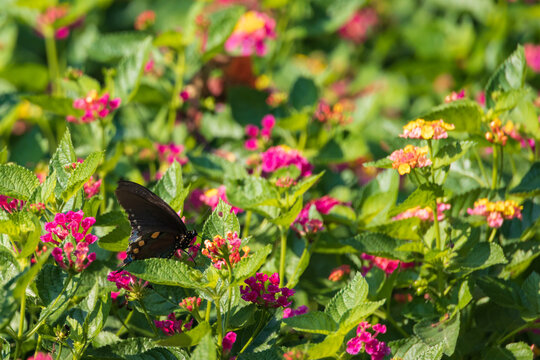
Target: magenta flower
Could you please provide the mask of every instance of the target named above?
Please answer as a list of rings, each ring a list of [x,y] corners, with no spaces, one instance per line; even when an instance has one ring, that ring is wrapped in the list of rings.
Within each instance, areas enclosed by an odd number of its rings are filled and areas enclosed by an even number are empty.
[[[358,354],[363,349],[365,353],[371,356],[371,360],[382,360],[387,355],[391,354],[390,348],[383,342],[375,338],[379,335],[379,333],[386,334],[386,325],[376,324],[372,326],[366,322],[361,322],[357,329],[357,336],[348,341],[346,350],[348,354],[354,355]],[[374,333],[373,334],[367,331],[371,328]]]
[[[255,11],[248,11],[239,19],[232,33],[227,40],[225,44],[225,50],[230,53],[234,53],[238,52],[243,56],[248,56],[255,53],[258,56],[263,56],[267,53],[266,40],[275,38],[275,20],[271,18],[266,14]]]
[[[217,188],[207,190],[204,194],[200,195],[200,201],[205,204],[209,206],[214,210],[218,205],[220,200],[221,200],[230,205],[227,198],[226,193],[226,188],[223,184]],[[236,214],[243,211],[242,209],[236,207],[232,207],[230,211]]]
[[[287,307],[293,302],[289,299],[295,292],[295,291],[286,287],[279,288],[279,275],[276,273],[270,276],[262,273],[258,273],[244,281],[247,286],[240,286],[241,297],[246,301],[254,303],[259,306],[269,308]]]
[[[182,165],[186,165],[188,158],[182,155],[185,149],[183,145],[177,145],[172,143],[170,144],[159,144],[159,143],[155,145],[158,152],[159,160],[162,162],[166,162],[170,165],[175,161]]]
[[[58,21],[67,16],[70,8],[66,5],[60,5],[58,6],[51,6],[46,9],[45,12],[39,15],[36,21],[36,26],[35,30],[40,36],[44,35],[46,31],[54,31],[54,37],[59,40],[64,39],[68,37],[71,29],[76,27],[80,25],[82,21],[82,18],[68,25],[64,26],[54,29],[54,24]]]
[[[287,167],[294,164],[300,171],[302,177],[308,176],[312,174],[313,166],[302,156],[298,150],[292,149],[284,145],[272,147],[261,154],[262,160],[262,170],[267,173],[269,173],[283,167]]]
[[[283,311],[283,319],[300,315],[304,314],[308,312],[308,310],[307,306],[303,305],[295,309],[289,308],[285,308]]]
[[[82,123],[90,123],[100,118],[104,118],[110,114],[111,112],[119,107],[121,100],[120,98],[110,99],[108,92],[99,97],[96,90],[91,90],[85,98],[79,98],[74,100],[73,104],[73,108],[81,110],[84,110],[84,114],[81,118],[77,118],[69,114],[66,118],[67,122]]]
[[[148,281],[145,281],[134,276],[127,271],[123,270],[119,271],[114,271],[110,272],[107,276],[107,281],[114,282],[118,290],[124,289],[127,294],[127,300],[137,300],[141,299],[144,295],[145,288],[149,285]],[[120,292],[111,292],[111,297],[116,298]]]
[[[69,241],[64,244],[63,248],[59,247],[55,247],[51,253],[54,259],[60,267],[67,271],[72,269],[76,272],[80,272],[88,267],[96,258],[96,254],[92,253],[88,254],[88,243],[82,241],[77,244],[75,248],[72,242]]]
[[[378,22],[378,16],[375,10],[370,8],[365,8],[354,13],[352,17],[338,30],[339,35],[343,38],[351,41],[356,44],[360,44],[366,40],[368,34],[372,29]]]
[[[261,126],[262,124],[263,129],[267,129],[272,130],[275,125],[276,121],[274,116],[269,114],[270,115],[265,115],[261,121]]]
[[[70,211],[66,213],[60,213],[56,214],[54,220],[45,224],[45,229],[47,233],[39,238],[44,242],[51,242],[59,246],[70,234],[76,242],[84,241],[88,244],[92,244],[97,240],[97,236],[87,233],[96,220],[92,217],[88,217],[84,218],[84,214],[82,210],[76,212]]]
[[[269,141],[276,121],[274,116],[270,114],[264,116],[261,122],[262,129],[259,132],[259,128],[256,125],[248,124],[245,129],[245,132],[248,138],[245,142],[245,148],[248,150],[253,151],[258,149],[263,146],[263,144]]]
[[[83,186],[86,197],[89,199],[99,193],[101,184],[102,184],[102,180],[101,179],[97,180],[96,181],[92,175],[90,178]]]
[[[161,329],[165,335],[169,336],[186,331],[191,329],[193,323],[193,319],[187,322],[181,320],[177,320],[174,313],[170,313],[167,317],[167,320],[160,321],[156,320],[154,322],[156,328]]]
[[[415,266],[415,262],[402,262],[398,260],[394,260],[375,256],[364,253],[361,256],[361,258],[368,261],[369,265],[363,267],[362,272],[364,274],[368,272],[374,266],[376,266],[382,270],[387,274],[391,274],[399,267],[402,269],[410,268]]]
[[[222,344],[223,352],[226,354],[228,354],[231,350],[236,340],[237,336],[235,332],[228,332],[223,338]]]
[[[51,360],[53,359],[51,355],[51,354],[41,352],[37,352],[34,357],[33,355],[26,360]]]
[[[540,44],[538,45],[530,43],[524,45],[525,58],[527,63],[531,69],[535,72],[540,72]]]
[[[9,213],[13,213],[15,211],[19,211],[24,207],[25,201],[17,199],[4,195],[0,195],[0,208]]]
[[[311,207],[314,206],[319,213],[326,215],[330,212],[333,207],[341,203],[340,201],[329,196],[324,196],[324,197],[310,201],[304,207],[300,212],[295,220],[292,225],[293,229],[299,233],[300,235],[304,235],[308,233],[315,233],[323,228],[323,224],[321,220],[315,219],[309,219],[309,212]]]

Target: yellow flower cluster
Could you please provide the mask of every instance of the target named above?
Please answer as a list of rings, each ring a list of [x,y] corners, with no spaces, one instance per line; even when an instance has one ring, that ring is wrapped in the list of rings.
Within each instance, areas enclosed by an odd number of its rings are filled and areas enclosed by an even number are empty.
[[[453,124],[446,123],[442,119],[433,121],[427,121],[423,119],[417,119],[410,122],[403,127],[404,131],[399,137],[407,138],[422,139],[426,140],[435,139],[435,140],[449,137],[446,131],[455,129]]]

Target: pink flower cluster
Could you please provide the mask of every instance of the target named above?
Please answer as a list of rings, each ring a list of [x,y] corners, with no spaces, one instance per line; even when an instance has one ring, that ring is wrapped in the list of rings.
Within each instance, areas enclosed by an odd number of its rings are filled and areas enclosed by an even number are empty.
[[[180,306],[190,312],[199,308],[202,301],[202,299],[198,297],[187,297],[189,298],[184,298],[179,304]]]
[[[41,236],[41,240],[46,243],[52,243],[58,246],[52,250],[52,255],[59,266],[66,270],[73,270],[76,272],[80,272],[88,267],[96,258],[96,253],[87,254],[89,250],[88,246],[96,241],[97,237],[89,233],[90,228],[95,222],[95,218],[91,217],[84,218],[84,214],[82,210],[76,212],[70,211],[66,213],[60,213],[56,214],[54,220],[45,224],[45,229],[48,233]],[[64,242],[70,235],[71,238]],[[60,247],[63,241],[64,245]]]
[[[435,140],[448,138],[447,130],[452,130],[455,128],[453,124],[445,123],[442,119],[438,120],[431,121],[427,121],[423,119],[417,119],[410,122],[403,127],[404,132],[398,136],[403,138],[418,139],[423,139],[428,140],[433,139]]]
[[[284,145],[272,147],[261,154],[262,160],[262,171],[269,173],[283,167],[287,167],[294,164],[300,171],[302,177],[310,176],[312,173],[313,166],[302,156],[298,150],[292,149]]]
[[[150,10],[146,10],[142,12],[141,12],[137,17],[134,24],[134,28],[137,30],[145,30],[154,24],[156,19],[156,15],[154,11]]]
[[[267,53],[266,42],[267,39],[273,39],[276,37],[275,30],[275,20],[263,13],[255,11],[248,11],[239,19],[232,33],[227,40],[225,44],[225,50],[230,53],[236,52],[239,48],[241,56],[248,56],[255,53],[258,56],[263,56]]]
[[[445,97],[445,103],[449,103],[460,99],[464,99],[465,97],[465,90],[463,89],[458,93],[457,93],[454,91],[450,94]]]
[[[45,29],[51,29],[55,22],[63,18],[67,15],[69,10],[68,6],[63,5],[59,6],[52,6],[47,8],[44,13],[40,14],[37,19],[36,24],[36,30],[39,35],[43,36],[47,30]],[[54,31],[54,37],[57,39],[64,39],[68,37],[70,32],[70,28],[77,26],[80,22],[78,21],[74,23],[67,26],[63,26],[59,28]]]
[[[18,211],[22,209],[25,203],[25,201],[17,199],[4,195],[0,195],[0,208],[4,210],[9,213],[11,213],[15,211]]]
[[[354,355],[358,354],[362,350],[366,353],[371,356],[371,360],[382,360],[387,354],[388,356],[391,352],[390,348],[383,342],[375,338],[381,333],[386,333],[386,325],[376,324],[372,326],[366,322],[361,322],[357,329],[357,336],[348,341],[346,350],[348,354]],[[375,332],[372,334],[367,330],[371,328]]]
[[[308,355],[301,350],[297,349],[295,350],[291,350],[283,354],[283,359],[288,360],[303,360],[308,359]]]
[[[261,147],[263,143],[269,140],[274,126],[276,121],[274,116],[269,114],[264,116],[261,122],[262,128],[260,131],[260,139],[259,136],[259,128],[255,125],[250,124],[245,127],[245,132],[249,139],[245,143],[245,148],[248,150],[257,150]]]
[[[208,240],[204,241],[205,248],[202,250],[202,254],[208,257],[212,261],[214,268],[221,269],[227,265],[227,259],[231,267],[232,267],[242,259],[248,256],[250,249],[246,246],[241,249],[244,253],[241,257],[240,252],[241,240],[238,236],[237,232],[228,232],[225,239],[219,235],[216,235],[212,241]]]
[[[408,262],[408,263],[376,256],[370,255],[363,253],[361,256],[361,258],[368,261],[370,265],[362,267],[362,273],[366,274],[374,265],[382,270],[387,274],[391,274],[399,267],[402,269],[411,268],[415,266],[415,262]]]
[[[225,356],[228,355],[232,348],[237,338],[237,334],[234,332],[228,332],[223,338],[222,344],[222,348]]]
[[[283,311],[283,319],[288,318],[304,314],[308,312],[308,307],[304,305],[303,305],[295,309],[289,308],[285,308]]]
[[[332,270],[328,278],[331,281],[336,282],[342,280],[346,275],[350,274],[351,270],[351,269],[350,265],[348,265],[344,264]]]
[[[85,98],[79,98],[74,100],[73,104],[73,108],[81,110],[84,110],[84,114],[80,119],[72,115],[68,115],[65,119],[69,122],[80,123],[89,123],[101,118],[105,118],[111,111],[116,109],[120,106],[121,98],[110,99],[108,92],[99,97],[96,90],[91,90]]]
[[[535,72],[540,72],[540,44],[538,45],[530,43],[524,45],[525,58],[527,63],[531,69]]]
[[[366,40],[368,32],[378,23],[378,16],[375,10],[371,8],[365,8],[354,13],[352,17],[338,30],[339,35],[343,38],[351,41],[356,44],[360,44]]]
[[[128,271],[123,270],[119,271],[113,271],[108,274],[107,281],[114,282],[118,290],[124,289],[130,292],[133,288],[133,284],[137,281],[137,278],[129,273]]]
[[[188,161],[187,157],[182,155],[185,149],[183,145],[177,145],[172,143],[170,144],[157,144],[155,145],[158,152],[159,160],[162,162],[168,162],[166,163],[171,164],[175,161],[184,166]]]
[[[161,329],[165,335],[171,336],[177,333],[181,333],[187,330],[191,329],[193,323],[193,319],[187,322],[181,320],[177,320],[174,313],[170,313],[167,317],[167,320],[160,321],[156,320],[154,322],[156,328]]]
[[[423,221],[434,221],[433,215],[433,211],[430,207],[420,208],[420,206],[416,206],[401,213],[392,218],[392,220],[400,220],[414,217],[418,217]],[[437,203],[437,220],[442,221],[445,216],[443,212],[451,208],[451,204],[441,203]]]
[[[486,198],[482,198],[474,203],[474,209],[468,208],[466,212],[470,215],[477,215],[486,217],[487,222],[489,227],[496,228],[501,227],[505,219],[509,220],[515,218],[521,219],[522,217],[521,211],[523,207],[518,205],[514,200],[508,200],[491,202]]]
[[[316,110],[314,114],[314,118],[320,122],[324,123],[340,125],[344,125],[349,123],[353,120],[349,113],[352,109],[353,105],[349,102],[341,101],[338,102],[331,107],[325,100],[321,100],[318,105]]]
[[[214,210],[218,205],[220,200],[230,205],[227,198],[226,193],[226,188],[223,184],[217,188],[210,189],[204,192],[202,190],[196,189],[193,191],[190,197],[190,202],[193,207],[197,209],[203,204],[210,206]],[[242,209],[232,206],[230,211],[237,214],[243,211]]]
[[[315,206],[316,210],[321,214],[326,215],[330,212],[333,207],[341,203],[340,201],[329,196],[323,196],[321,198],[309,201],[300,212],[295,220],[292,225],[293,229],[299,233],[300,235],[304,235],[308,233],[315,233],[323,228],[323,222],[318,219],[310,219],[309,216],[310,207]]]
[[[404,149],[400,149],[393,152],[389,157],[390,160],[392,160],[392,168],[398,170],[399,175],[402,175],[410,173],[411,169],[424,167],[432,165],[431,159],[427,158],[428,150],[427,146],[425,147],[416,147],[412,145],[407,145]]]
[[[97,180],[96,181],[92,175],[89,180],[83,185],[84,191],[88,199],[98,194],[100,190],[100,187],[102,183],[102,179]]]
[[[263,307],[269,308],[288,307],[292,302],[289,298],[294,295],[295,291],[286,287],[279,288],[279,283],[280,279],[277,272],[270,276],[266,274],[260,273],[256,273],[256,275],[245,280],[246,286],[240,286],[241,298],[247,302],[251,302]]]
[[[41,352],[37,352],[34,357],[33,355],[26,360],[53,360],[51,354]]]

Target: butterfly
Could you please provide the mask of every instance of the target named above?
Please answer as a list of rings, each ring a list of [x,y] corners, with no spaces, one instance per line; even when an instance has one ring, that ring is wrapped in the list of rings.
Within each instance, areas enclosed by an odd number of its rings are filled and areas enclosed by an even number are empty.
[[[132,229],[126,253],[127,257],[123,262],[122,267],[135,260],[151,258],[167,258],[173,256],[178,249],[184,250],[189,247],[193,239],[198,233],[194,230],[190,231],[175,211],[161,198],[145,187],[133,182],[120,180],[115,193],[119,203],[127,213]]]

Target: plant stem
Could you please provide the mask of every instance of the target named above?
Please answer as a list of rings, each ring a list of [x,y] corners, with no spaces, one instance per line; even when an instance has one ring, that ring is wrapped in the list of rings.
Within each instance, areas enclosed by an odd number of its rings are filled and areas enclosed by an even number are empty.
[[[50,31],[45,31],[45,46],[51,84],[51,93],[54,95],[60,95],[59,80],[59,67],[56,46],[54,35],[54,30],[50,29]]]
[[[142,301],[139,300],[138,302],[142,309],[146,319],[152,329],[154,336],[158,336],[158,333],[153,321],[151,319],[146,309],[146,308],[142,302]]]
[[[210,318],[211,310],[211,301],[207,300],[207,305],[205,315],[205,321],[208,322],[209,322]]]
[[[221,312],[219,301],[219,299],[214,299],[214,302],[216,307],[217,321],[216,325],[218,334],[218,348],[221,349],[223,337],[223,326]]]
[[[61,355],[63,346],[63,343],[60,343],[59,348],[57,354],[56,360],[60,360]]]
[[[248,341],[243,347],[239,353],[240,354],[244,352],[252,342],[259,333],[264,323],[264,321],[265,313],[263,312],[255,330],[251,336]]]
[[[228,270],[228,281],[229,281],[228,285],[228,289],[227,310],[227,314],[226,314],[224,330],[226,332],[228,328],[231,309],[232,295],[232,284],[233,280],[232,267],[230,263],[228,258],[227,257],[226,262]]]
[[[176,117],[176,111],[180,104],[179,101],[179,96],[180,90],[183,85],[183,79],[185,62],[185,58],[184,49],[180,48],[177,55],[177,61],[174,70],[176,76],[170,101],[169,105],[168,124],[168,128],[171,135],[174,128]]]
[[[492,242],[494,240],[497,230],[497,228],[493,228],[488,239],[488,242]]]
[[[285,281],[285,262],[286,254],[287,240],[287,236],[286,232],[283,228],[282,226],[279,226],[281,244],[280,253],[280,262],[279,271],[280,281],[279,286],[282,287]]]
[[[19,354],[21,346],[24,341],[24,322],[25,318],[26,302],[26,288],[25,288],[22,296],[20,310],[20,317],[18,333],[17,332],[16,347],[14,357],[16,359],[18,359]]]
[[[507,340],[511,338],[517,334],[518,333],[528,328],[536,328],[540,327],[540,323],[535,323],[534,319],[533,321],[527,323],[515,329],[505,336],[499,340],[497,342],[498,345],[502,344]]]
[[[119,317],[118,317],[122,324],[122,325],[116,333],[116,336],[120,336],[123,332],[122,330],[125,328],[129,333],[130,331],[127,325],[133,315],[134,311],[130,311],[128,315],[125,320],[123,320]]]
[[[473,153],[477,161],[477,163],[483,178],[486,183],[487,185],[488,183],[488,179],[489,179],[482,162],[481,158],[476,149],[473,149]]]
[[[37,338],[36,346],[34,354],[34,358],[36,358],[40,348],[41,347],[42,337],[41,335],[38,335],[38,340]]]
[[[444,250],[444,245],[446,245],[442,243],[440,233],[440,229],[438,217],[437,204],[436,199],[434,202],[433,216],[434,218],[434,223],[436,242],[436,248],[439,250]]]
[[[247,211],[246,212],[244,226],[244,228],[242,236],[243,239],[247,238],[249,233],[249,228],[251,220],[252,215],[252,211],[250,210],[249,210]]]
[[[498,149],[496,144],[494,144],[492,148],[493,149],[493,153],[492,172],[492,180],[491,189],[496,189],[497,187],[497,180],[498,176],[497,167],[498,153]]]

